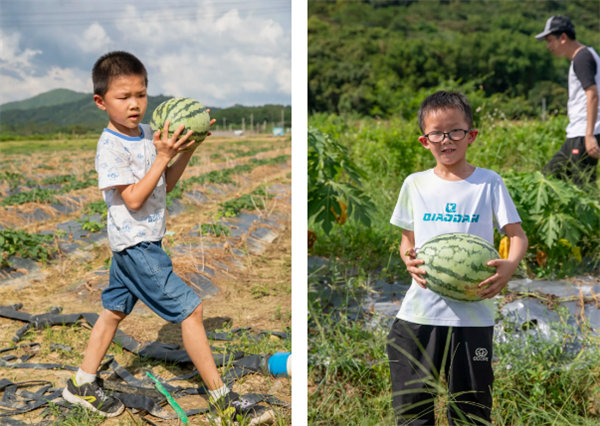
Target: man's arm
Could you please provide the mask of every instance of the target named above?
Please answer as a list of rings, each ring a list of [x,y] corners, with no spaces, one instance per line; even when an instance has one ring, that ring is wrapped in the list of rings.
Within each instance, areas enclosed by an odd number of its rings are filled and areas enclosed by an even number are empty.
[[[587,115],[587,121],[585,137],[585,145],[588,155],[594,158],[600,158],[600,148],[594,134],[595,127],[598,114],[598,104],[599,98],[597,85],[592,85],[585,89],[585,93],[587,98],[587,103],[586,107]]]

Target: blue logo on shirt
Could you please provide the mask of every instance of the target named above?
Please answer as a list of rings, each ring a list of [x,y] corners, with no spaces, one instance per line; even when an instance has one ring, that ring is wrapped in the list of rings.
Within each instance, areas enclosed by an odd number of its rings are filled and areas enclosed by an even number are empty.
[[[480,215],[478,214],[469,215],[457,213],[457,203],[447,203],[445,207],[445,213],[439,213],[431,212],[425,213],[422,220],[425,222],[439,222],[468,223],[477,223],[479,219]]]

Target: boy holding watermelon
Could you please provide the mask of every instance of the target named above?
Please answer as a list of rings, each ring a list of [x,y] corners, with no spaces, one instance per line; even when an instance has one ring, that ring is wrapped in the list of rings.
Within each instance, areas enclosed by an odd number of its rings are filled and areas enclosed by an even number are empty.
[[[161,247],[161,240],[165,233],[166,213],[166,193],[174,188],[193,154],[192,130],[181,136],[183,124],[169,138],[167,121],[162,130],[153,133],[148,125],[141,123],[147,107],[147,75],[144,65],[134,56],[126,52],[111,52],[99,58],[93,68],[94,100],[98,107],[107,112],[109,123],[99,139],[96,157],[99,185],[108,208],[107,231],[113,256],[111,264],[109,284],[102,294],[103,310],[93,328],[82,363],[78,371],[68,382],[62,396],[69,402],[83,406],[107,417],[117,417],[124,409],[123,403],[116,398],[106,395],[96,382],[96,373],[121,321],[129,314],[139,299],[164,319],[181,325],[184,346],[209,391],[211,408],[234,412],[238,395],[230,391],[222,381],[215,363],[203,325],[201,299],[173,272],[171,260]]]
[[[527,249],[527,238],[521,226],[521,220],[500,176],[493,171],[476,167],[466,162],[467,147],[474,142],[478,132],[473,126],[472,112],[466,96],[455,92],[438,91],[425,99],[419,108],[418,119],[422,134],[418,141],[433,154],[437,165],[432,169],[410,175],[404,182],[390,222],[403,229],[400,247],[401,256],[412,278],[412,284],[406,295],[390,332],[387,348],[390,365],[394,407],[399,424],[434,425],[434,391],[425,383],[427,377],[435,377],[436,372],[445,371],[451,399],[447,413],[450,424],[458,422],[479,423],[490,422],[493,376],[492,365],[492,345],[494,318],[494,305],[489,300],[501,291],[517,268]],[[417,259],[417,248],[433,237],[443,234],[456,232],[473,234],[483,238],[492,244],[494,226],[510,238],[509,258],[491,260],[488,265],[496,268],[496,273],[479,284],[482,301],[474,302],[453,301],[427,289],[427,276],[421,267],[423,260]]]

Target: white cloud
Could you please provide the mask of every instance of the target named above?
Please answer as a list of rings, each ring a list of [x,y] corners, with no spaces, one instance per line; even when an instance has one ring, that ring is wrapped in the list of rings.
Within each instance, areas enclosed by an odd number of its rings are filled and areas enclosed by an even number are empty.
[[[149,76],[149,94],[156,95],[191,96],[208,105],[225,107],[237,103],[252,104],[290,102],[291,88],[291,37],[288,19],[276,20],[268,3],[251,1],[226,4],[207,0],[194,3],[166,0],[137,3],[128,2],[113,8],[113,15],[109,15],[104,3],[94,0],[69,10],[71,17],[79,12],[82,24],[57,28],[56,24],[38,27],[27,36],[25,47],[19,48],[19,38],[3,41],[0,59],[0,67],[9,62],[12,70],[6,73],[1,69],[0,102],[25,98],[35,88],[43,87],[36,94],[55,87],[62,82],[68,89],[91,91],[89,76],[94,61],[102,54],[112,50],[124,50],[132,52],[145,63]],[[27,92],[18,96],[13,85]],[[54,10],[64,7],[54,4]],[[30,82],[21,84],[19,79]],[[3,44],[12,46],[8,50]]]
[[[25,99],[56,88],[67,88],[78,91],[91,91],[91,84],[87,84],[88,74],[82,75],[74,69],[53,66],[39,70],[33,63],[32,59],[43,52],[39,50],[25,49],[19,49],[20,36],[17,32],[7,35],[0,31],[0,75],[0,104],[16,100]]]
[[[23,51],[19,51],[20,34],[16,33],[6,34],[0,30],[0,70],[5,70],[18,73],[24,72],[24,70],[31,68],[31,59],[35,56],[42,52],[38,50],[27,49]]]
[[[98,22],[94,22],[85,30],[82,37],[77,37],[77,43],[80,49],[84,52],[100,52],[108,49],[108,47],[111,43],[111,40],[103,27]]]

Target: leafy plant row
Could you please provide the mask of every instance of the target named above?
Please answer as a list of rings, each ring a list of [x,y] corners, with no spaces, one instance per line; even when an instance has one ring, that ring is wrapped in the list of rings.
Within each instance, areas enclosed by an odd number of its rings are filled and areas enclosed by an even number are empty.
[[[54,244],[54,238],[52,235],[36,233],[31,234],[21,230],[9,229],[2,229],[0,232],[0,251],[1,255],[0,262],[0,267],[5,267],[10,266],[9,258],[14,255],[38,261],[48,261],[57,250]]]

